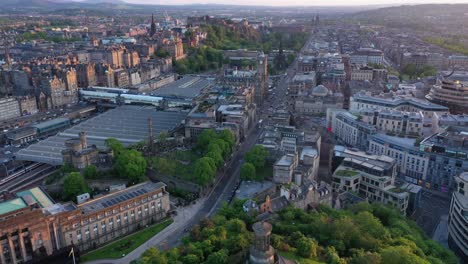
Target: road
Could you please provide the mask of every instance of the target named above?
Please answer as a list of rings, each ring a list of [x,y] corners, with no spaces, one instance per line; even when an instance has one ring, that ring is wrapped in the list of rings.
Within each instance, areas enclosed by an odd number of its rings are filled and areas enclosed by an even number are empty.
[[[188,234],[188,230],[205,218],[211,216],[216,213],[223,203],[229,201],[239,179],[240,169],[244,155],[257,141],[262,131],[254,125],[246,136],[246,140],[242,143],[229,163],[228,163],[224,173],[219,178],[212,190],[207,196],[199,199],[196,203],[188,207],[182,207],[177,209],[177,214],[174,218],[174,223],[126,256],[116,260],[104,259],[86,263],[90,264],[121,264],[128,263],[140,257],[142,253],[151,247],[156,247],[162,250],[166,250],[174,247],[178,245],[183,237]],[[270,96],[258,110],[259,114],[259,119],[269,117],[266,110],[270,107],[281,105],[286,111],[289,105],[285,101],[289,81],[295,74],[297,67],[299,54],[286,72],[277,83],[276,96]]]

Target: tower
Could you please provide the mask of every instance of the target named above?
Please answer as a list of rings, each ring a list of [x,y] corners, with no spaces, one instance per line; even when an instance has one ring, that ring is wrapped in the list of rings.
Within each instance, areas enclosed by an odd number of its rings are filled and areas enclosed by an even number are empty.
[[[268,58],[263,52],[259,52],[257,56],[257,77],[255,91],[255,101],[257,105],[261,105],[263,102],[268,86]]]
[[[88,147],[87,144],[86,132],[82,131],[83,132],[79,132],[79,136],[81,147],[81,149],[86,149]]]
[[[272,229],[272,225],[267,222],[256,222],[252,227],[255,234],[254,243],[250,249],[249,264],[273,264],[275,260],[275,253],[274,249],[270,244],[270,238]]]
[[[9,48],[6,44],[5,47],[5,51],[4,49],[5,57],[5,61],[7,66],[11,66],[11,59],[9,51]]]
[[[151,26],[150,31],[150,36],[153,36],[156,32],[156,25],[154,19],[154,14],[152,14]]]
[[[152,122],[152,118],[150,117],[148,118],[149,134],[149,149],[150,153],[153,153],[154,140],[153,127]]]

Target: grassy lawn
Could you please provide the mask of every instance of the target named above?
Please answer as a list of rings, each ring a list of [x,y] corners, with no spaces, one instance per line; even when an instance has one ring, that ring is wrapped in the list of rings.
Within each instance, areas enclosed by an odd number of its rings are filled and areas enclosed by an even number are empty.
[[[101,259],[114,259],[121,258],[123,254],[127,254],[129,253],[141,245],[168,226],[174,221],[171,219],[169,219],[156,225],[150,226],[110,244],[81,256],[80,261],[83,262],[96,260]]]
[[[313,259],[306,259],[298,256],[291,252],[288,252],[278,251],[278,254],[283,257],[287,258],[287,259],[295,261],[301,264],[325,264],[325,262],[323,262]]]

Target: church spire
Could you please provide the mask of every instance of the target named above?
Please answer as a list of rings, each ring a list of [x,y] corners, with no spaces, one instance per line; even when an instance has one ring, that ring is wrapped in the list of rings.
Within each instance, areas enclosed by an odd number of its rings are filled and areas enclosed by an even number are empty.
[[[151,26],[150,31],[150,36],[153,36],[156,32],[156,25],[154,19],[154,14],[152,14]]]

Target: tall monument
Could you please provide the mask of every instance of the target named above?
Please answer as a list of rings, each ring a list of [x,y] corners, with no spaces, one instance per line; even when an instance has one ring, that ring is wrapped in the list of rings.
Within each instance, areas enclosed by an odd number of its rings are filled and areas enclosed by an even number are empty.
[[[270,238],[272,230],[272,225],[267,222],[256,222],[252,227],[255,234],[254,243],[250,249],[249,264],[271,264],[275,263],[275,252],[274,248],[270,244]]]
[[[264,52],[259,52],[257,56],[257,84],[255,90],[255,101],[257,105],[261,105],[262,104],[267,91],[268,91],[268,56],[263,53]]]

